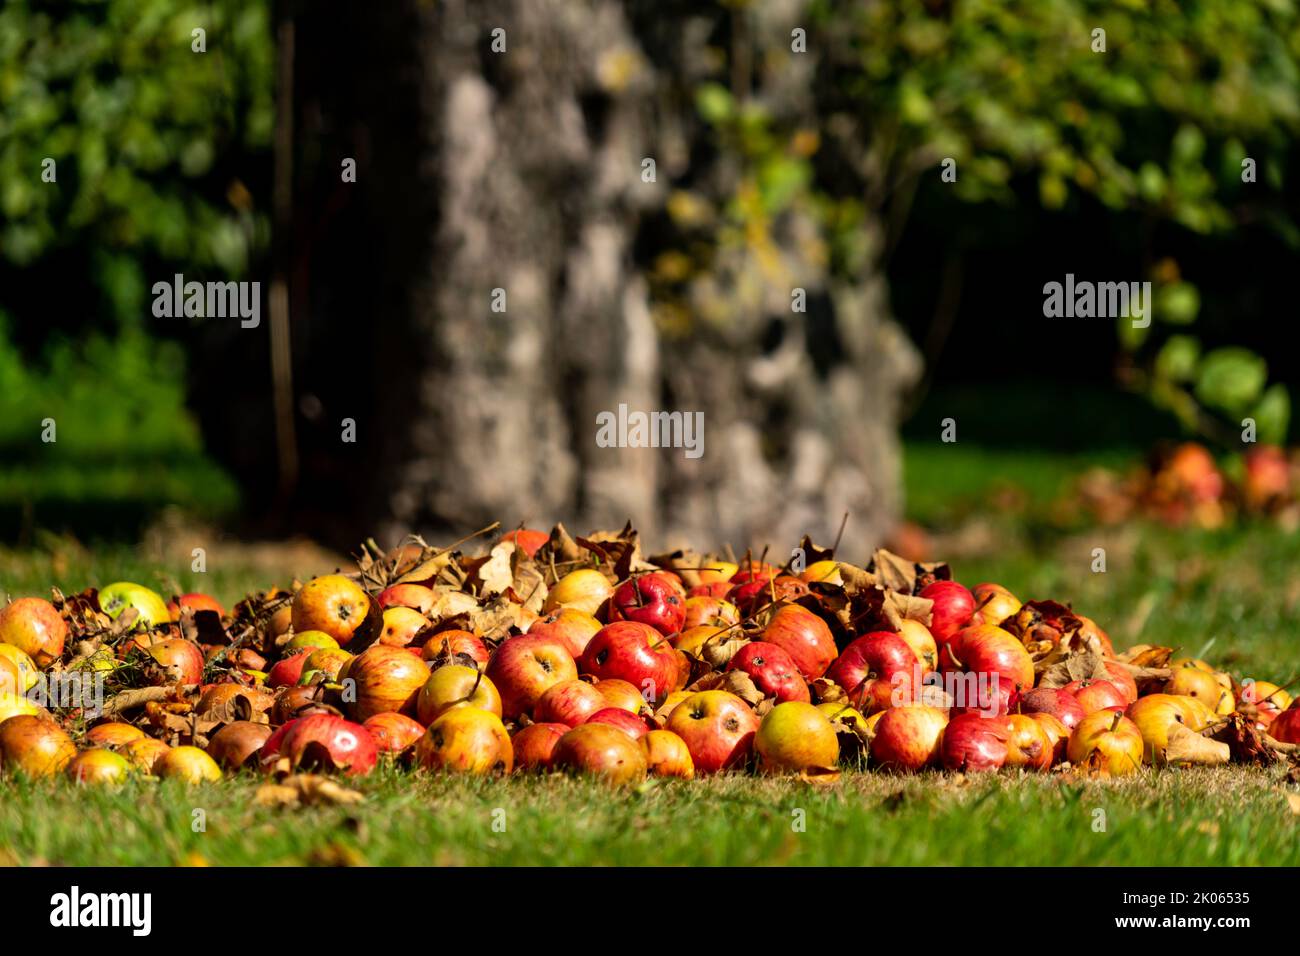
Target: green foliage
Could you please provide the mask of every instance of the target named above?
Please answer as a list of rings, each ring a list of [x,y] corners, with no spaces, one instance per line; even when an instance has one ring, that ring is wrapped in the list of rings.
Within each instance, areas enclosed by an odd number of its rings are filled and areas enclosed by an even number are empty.
[[[273,112],[273,65],[267,4],[222,0],[188,8],[165,0],[107,0],[103,2],[33,2],[13,0],[0,7],[0,202],[0,255],[15,265],[28,265],[60,245],[88,244],[104,251],[107,273],[97,277],[122,309],[136,303],[119,298],[122,288],[143,286],[139,262],[144,254],[195,269],[216,268],[229,275],[243,272],[266,238],[266,218],[231,168],[232,156],[265,149],[270,140]],[[207,52],[192,52],[192,29],[205,29]],[[47,158],[55,161],[56,183],[42,182],[42,164]]]
[[[959,174],[951,193],[962,200],[1010,200],[1012,175],[1037,177],[1039,203],[1048,210],[1064,207],[1078,194],[1198,233],[1230,232],[1242,221],[1266,222],[1282,242],[1299,249],[1297,224],[1285,213],[1281,196],[1300,124],[1300,14],[1291,0],[1252,4],[1229,0],[1130,2],[1104,5],[1078,0],[979,0],[861,4],[846,0],[814,2],[832,67],[832,86],[848,91],[854,109],[873,120],[864,138],[868,190],[876,171],[889,185],[875,192],[891,201],[910,176],[933,175],[943,157],[955,158]],[[1176,265],[1163,260],[1155,277],[1155,326],[1141,329],[1125,318],[1117,326],[1121,344],[1143,371],[1130,377],[1154,402],[1179,416],[1188,428],[1225,438],[1243,415],[1256,416],[1262,440],[1285,441],[1290,404],[1283,385],[1268,387],[1265,361],[1237,347],[1204,353],[1193,333],[1201,302],[1196,285],[1177,276]],[[1247,159],[1254,161],[1258,182],[1244,182]],[[1105,50],[1101,52],[1097,30],[1105,30]]]
[[[61,527],[100,513],[68,511],[83,505],[129,506],[135,513],[171,501],[206,509],[231,507],[236,497],[232,483],[203,456],[197,426],[185,408],[185,357],[179,345],[153,340],[147,332],[151,282],[179,271],[239,278],[267,245],[269,218],[254,200],[258,164],[265,165],[273,118],[273,59],[268,4],[223,0],[190,7],[163,0],[11,0],[0,6],[0,277],[0,519],[0,525],[37,521]],[[56,336],[30,354],[15,347],[12,332],[48,324],[50,310],[74,311],[89,307],[88,330],[74,340]],[[68,264],[90,275],[73,277],[68,289],[50,287],[50,277]],[[58,441],[41,442],[43,420],[54,419]],[[195,28],[206,30],[206,53],[192,50]],[[78,290],[89,278],[90,300]]]

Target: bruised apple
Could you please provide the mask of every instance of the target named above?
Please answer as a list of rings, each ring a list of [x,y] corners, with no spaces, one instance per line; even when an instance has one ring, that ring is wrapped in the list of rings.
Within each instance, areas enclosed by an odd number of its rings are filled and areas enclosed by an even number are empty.
[[[651,775],[686,779],[693,779],[695,774],[693,761],[686,743],[676,734],[667,730],[656,729],[648,732],[641,740],[646,753],[648,771]]]
[[[405,647],[412,644],[419,633],[429,626],[429,621],[418,611],[409,607],[395,606],[384,611],[382,617],[382,627],[379,642],[386,645],[398,647]]]
[[[1029,771],[1044,770],[1052,765],[1055,748],[1055,741],[1049,738],[1048,733],[1043,724],[1031,716],[1023,714],[1011,714],[1004,718],[1008,725],[1007,754],[1005,765],[1014,768],[1022,768]]]
[[[566,724],[549,722],[541,722],[529,725],[517,731],[512,738],[515,767],[521,770],[541,770],[550,769],[553,763],[555,748],[561,738],[572,728]]]
[[[624,731],[606,724],[586,723],[567,732],[557,743],[553,756],[553,766],[596,776],[616,786],[638,783],[645,779],[648,767],[646,752],[640,741],[633,738]]]
[[[1144,745],[1142,733],[1134,723],[1118,711],[1098,710],[1084,717],[1072,732],[1067,747],[1067,756],[1072,764],[1106,776],[1121,776],[1137,772],[1141,767]]]
[[[709,690],[693,694],[674,709],[668,720],[667,729],[678,735],[686,743],[696,770],[703,773],[711,773],[742,766],[749,758],[760,721],[742,698],[725,691]]]
[[[391,712],[384,712],[368,718],[362,725],[372,737],[380,753],[399,754],[415,744],[424,735],[425,727],[417,721],[408,716]]]
[[[806,701],[788,701],[778,704],[762,718],[754,743],[760,769],[769,773],[801,772],[818,768],[831,768],[836,765],[839,755],[839,743],[835,729],[825,715],[814,706]]]
[[[486,710],[500,717],[502,713],[502,703],[499,693],[489,678],[477,669],[460,665],[450,664],[435,669],[419,691],[416,703],[416,712],[419,722],[427,726],[447,711],[459,707],[474,707]]]
[[[453,658],[457,655],[463,654],[473,659],[479,668],[485,668],[491,656],[482,640],[471,632],[460,629],[446,629],[430,635],[421,647],[421,657],[426,661],[432,661],[439,658]]]
[[[510,739],[498,715],[472,706],[447,711],[431,724],[415,746],[415,763],[426,769],[481,775],[494,772],[509,773],[513,767],[513,748]]]

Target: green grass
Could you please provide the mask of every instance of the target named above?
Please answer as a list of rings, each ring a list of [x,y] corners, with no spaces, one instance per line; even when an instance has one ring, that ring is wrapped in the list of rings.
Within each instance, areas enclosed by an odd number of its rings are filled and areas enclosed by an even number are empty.
[[[596,781],[562,778],[462,779],[388,771],[356,784],[367,799],[359,805],[290,809],[255,806],[256,780],[245,778],[188,790],[175,784],[137,783],[117,792],[75,788],[64,783],[0,784],[0,858],[12,863],[82,865],[255,864],[494,865],[1300,865],[1300,841],[1276,772],[1206,769],[1146,774],[1132,781],[1082,783],[1066,778],[1010,775],[974,778],[930,773],[911,778],[852,773],[831,789],[785,781],[736,777],[650,784],[639,791],[613,791]],[[196,833],[194,809],[204,810],[206,830]],[[803,811],[804,832],[795,832],[796,811]]]

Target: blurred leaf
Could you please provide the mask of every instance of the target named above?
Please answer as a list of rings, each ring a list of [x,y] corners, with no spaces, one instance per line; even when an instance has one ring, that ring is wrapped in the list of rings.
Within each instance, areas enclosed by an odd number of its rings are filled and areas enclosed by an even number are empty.
[[[1291,407],[1288,390],[1283,384],[1277,383],[1268,388],[1251,413],[1256,422],[1258,439],[1266,443],[1282,445],[1286,443],[1288,436]]]
[[[1185,281],[1178,281],[1160,287],[1156,294],[1155,316],[1162,321],[1171,324],[1186,325],[1195,321],[1200,308],[1199,292],[1195,286]]]
[[[705,83],[699,87],[696,93],[696,108],[702,118],[710,124],[718,126],[729,120],[734,114],[734,100],[729,90],[717,83]]]
[[[1175,335],[1165,342],[1157,356],[1155,366],[1158,375],[1173,382],[1191,382],[1195,377],[1200,354],[1200,344],[1196,339],[1185,335]]]
[[[1215,349],[1206,355],[1201,365],[1195,389],[1196,397],[1203,403],[1231,414],[1243,414],[1259,398],[1267,379],[1267,367],[1264,360],[1249,350],[1237,347]]]

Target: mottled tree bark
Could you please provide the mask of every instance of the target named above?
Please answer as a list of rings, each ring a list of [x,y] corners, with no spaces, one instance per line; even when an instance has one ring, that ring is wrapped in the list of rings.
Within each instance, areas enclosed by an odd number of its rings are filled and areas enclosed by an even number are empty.
[[[758,270],[752,256],[720,257],[689,334],[664,335],[653,317],[645,271],[661,240],[651,224],[679,181],[724,196],[736,172],[708,148],[690,101],[706,45],[721,38],[741,50],[729,12],[641,0],[414,0],[368,8],[363,18],[308,6],[298,32],[300,142],[298,276],[292,301],[299,391],[307,394],[303,497],[322,479],[348,489],[341,534],[463,531],[497,519],[543,527],[561,519],[583,530],[633,520],[655,548],[680,543],[789,548],[804,531],[829,540],[849,512],[845,557],[862,556],[886,533],[901,509],[897,420],[899,393],[919,372],[916,354],[890,316],[882,272],[835,279],[808,249],[813,224],[794,215],[777,226],[777,270]],[[704,412],[704,456],[689,461],[680,449],[598,448],[596,416],[622,403],[633,409]],[[747,92],[814,115],[809,62]],[[787,38],[798,3],[773,3],[744,22],[744,28]],[[359,445],[339,451],[336,421],[356,408]],[[339,152],[360,156],[358,184],[337,184]],[[353,52],[331,80],[320,75],[343,47]],[[794,287],[807,289],[808,312],[790,310]],[[656,181],[641,177],[645,157],[656,159]],[[491,49],[496,28],[504,29],[505,53]],[[491,310],[496,289],[505,290],[506,310]],[[321,205],[342,209],[323,223]]]

